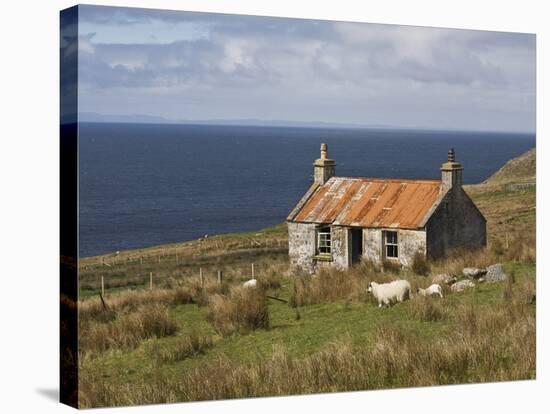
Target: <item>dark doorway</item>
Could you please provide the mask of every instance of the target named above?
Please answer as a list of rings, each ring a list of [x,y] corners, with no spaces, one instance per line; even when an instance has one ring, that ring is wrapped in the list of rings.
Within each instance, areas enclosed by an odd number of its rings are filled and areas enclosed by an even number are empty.
[[[353,264],[357,263],[361,260],[363,249],[363,244],[362,229],[350,229],[351,251],[351,263]]]

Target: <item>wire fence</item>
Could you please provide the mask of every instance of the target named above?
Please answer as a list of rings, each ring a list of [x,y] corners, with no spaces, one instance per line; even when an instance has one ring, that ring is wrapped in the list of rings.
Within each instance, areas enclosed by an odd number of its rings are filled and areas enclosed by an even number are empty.
[[[183,284],[193,278],[198,279],[202,285],[214,282],[221,283],[225,281],[230,282],[257,278],[266,271],[266,267],[254,262],[245,265],[217,266],[213,264],[204,267],[188,266],[184,269],[180,268],[159,269],[149,268],[145,270],[129,272],[116,272],[117,265],[105,266],[104,271],[96,271],[86,277],[81,277],[79,281],[79,293],[87,296],[101,292],[104,296],[106,291],[112,290],[137,289],[153,289],[157,287],[170,287],[176,284]]]
[[[246,239],[237,241],[225,242],[215,240],[207,242],[196,242],[172,248],[159,248],[159,250],[150,252],[124,253],[116,252],[110,255],[106,255],[96,258],[87,258],[82,261],[84,264],[79,266],[79,270],[84,271],[99,266],[105,266],[110,267],[122,265],[127,265],[160,264],[164,262],[171,262],[178,263],[184,259],[188,259],[191,253],[196,257],[206,256],[209,254],[219,254],[219,250],[221,249],[227,252],[255,249],[276,249],[287,248],[289,242],[285,239],[269,239],[265,240],[251,239]]]

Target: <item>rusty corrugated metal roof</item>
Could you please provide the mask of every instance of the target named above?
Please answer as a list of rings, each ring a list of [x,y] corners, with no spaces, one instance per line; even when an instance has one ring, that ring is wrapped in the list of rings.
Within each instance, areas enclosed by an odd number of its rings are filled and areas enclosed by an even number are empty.
[[[294,211],[293,217],[289,216],[290,221],[365,227],[387,227],[411,229],[419,228],[424,225],[426,216],[440,200],[442,182],[437,180],[410,180],[366,178],[333,177],[324,184],[318,187],[301,207]]]

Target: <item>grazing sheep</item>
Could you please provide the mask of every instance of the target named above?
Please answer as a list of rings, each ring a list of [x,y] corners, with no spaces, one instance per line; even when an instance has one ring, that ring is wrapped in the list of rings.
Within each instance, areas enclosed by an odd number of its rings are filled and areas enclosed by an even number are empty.
[[[437,284],[442,284],[451,285],[457,282],[457,277],[451,274],[439,274],[432,277],[432,283]]]
[[[402,302],[407,299],[410,299],[411,295],[411,287],[409,282],[405,280],[397,280],[389,283],[379,284],[375,282],[371,282],[368,287],[368,292],[373,294],[381,308],[383,303],[385,306],[389,306],[393,303],[398,302]]]
[[[417,293],[421,296],[434,296],[438,295],[442,298],[443,298],[442,289],[440,285],[438,284],[433,284],[426,288],[427,289],[418,288]]]
[[[246,287],[256,287],[257,285],[257,280],[255,279],[251,279],[243,283],[243,286]]]

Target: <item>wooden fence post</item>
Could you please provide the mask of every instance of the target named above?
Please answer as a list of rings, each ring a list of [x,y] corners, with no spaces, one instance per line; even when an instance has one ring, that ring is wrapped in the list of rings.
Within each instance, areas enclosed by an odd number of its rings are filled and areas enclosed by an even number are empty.
[[[101,288],[102,296],[105,296],[104,281],[104,277],[102,274],[101,279]]]
[[[150,290],[154,289],[153,288],[153,274],[154,273],[150,272]]]
[[[204,286],[204,282],[202,268],[201,266],[199,269],[199,278],[201,287]]]
[[[251,274],[253,280],[255,277],[255,272],[254,263],[251,263]]]
[[[178,263],[178,253],[176,249],[175,254],[176,263]]]
[[[222,282],[223,274],[221,270],[218,270],[217,274],[218,284],[221,284]]]
[[[144,257],[140,256],[140,265],[144,264],[143,263],[143,258]]]
[[[158,262],[160,265],[161,260],[160,253],[158,256]]]

